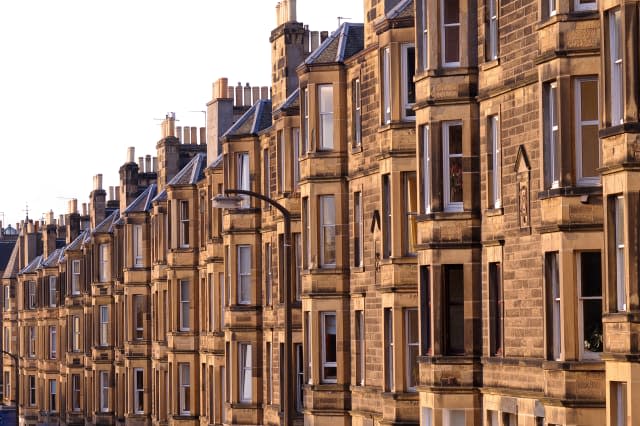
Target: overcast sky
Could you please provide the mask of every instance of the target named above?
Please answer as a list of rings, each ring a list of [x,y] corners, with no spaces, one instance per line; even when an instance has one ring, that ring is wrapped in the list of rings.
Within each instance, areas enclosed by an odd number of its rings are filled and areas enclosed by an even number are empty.
[[[0,121],[2,128],[0,151],[0,220],[13,224],[24,218],[27,202],[31,218],[38,219],[52,208],[56,216],[66,213],[67,199],[78,198],[79,205],[88,200],[93,174],[104,174],[104,189],[118,184],[118,169],[126,161],[126,147],[136,146],[136,157],[155,153],[155,144],[160,136],[159,121],[170,111],[175,111],[181,125],[204,126],[204,114],[190,111],[200,111],[211,98],[213,82],[220,77],[229,77],[229,84],[270,85],[270,32],[275,26],[275,0],[55,0],[19,0],[1,2],[0,7]],[[339,16],[351,18],[350,22],[363,22],[363,0],[298,0],[297,17],[313,30],[336,30]]]

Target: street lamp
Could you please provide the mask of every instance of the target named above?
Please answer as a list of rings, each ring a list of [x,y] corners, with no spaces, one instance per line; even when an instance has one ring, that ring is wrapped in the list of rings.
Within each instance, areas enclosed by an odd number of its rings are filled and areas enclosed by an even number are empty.
[[[291,270],[290,259],[292,258],[291,253],[291,213],[278,202],[270,198],[259,193],[247,190],[237,189],[226,189],[223,194],[215,195],[212,200],[212,206],[215,208],[233,209],[242,207],[242,195],[256,198],[269,204],[279,210],[283,217],[284,223],[284,229],[283,242],[284,246],[283,255],[284,275],[283,279],[285,319],[284,366],[282,370],[284,374],[284,388],[287,390],[286,395],[283,399],[284,422],[284,426],[292,426],[291,405],[291,380],[290,373],[292,370],[291,365],[292,319],[290,294]]]
[[[15,391],[16,399],[15,397],[16,417],[16,425],[20,425],[19,412],[19,359],[17,355],[11,353],[4,350],[0,350],[0,353],[7,355],[12,358],[15,364],[16,373],[15,384]]]

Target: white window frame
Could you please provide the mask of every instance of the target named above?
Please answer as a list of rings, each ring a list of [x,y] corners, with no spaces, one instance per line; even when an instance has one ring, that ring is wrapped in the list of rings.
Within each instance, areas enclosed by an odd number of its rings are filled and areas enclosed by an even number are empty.
[[[382,61],[381,65],[382,71],[382,110],[382,125],[390,123],[392,118],[391,107],[391,54],[390,47],[388,46],[382,49]]]
[[[134,410],[134,414],[144,414],[144,392],[145,394],[144,385],[144,368],[134,368],[133,373],[133,378]],[[142,387],[138,387],[140,383]],[[140,376],[141,380],[139,381],[139,377]]]
[[[558,91],[557,81],[553,81],[544,84],[543,100],[544,104],[543,111],[544,115],[543,154],[543,161],[545,161],[544,170],[544,183],[545,189],[560,187],[560,178],[561,172],[560,168],[559,129],[559,120],[558,101],[557,97]]]
[[[459,67],[461,64],[460,59],[461,61],[461,46],[462,38],[460,16],[460,10],[459,10],[457,23],[453,23],[445,24],[444,20],[445,16],[445,4],[452,1],[459,1],[457,0],[440,0],[439,4],[440,8],[440,16],[441,20],[440,24],[441,44],[442,66],[446,68],[453,67]],[[458,32],[458,61],[450,62],[446,62],[446,28],[456,28],[457,26]]]
[[[142,340],[144,337],[144,316],[146,308],[145,304],[145,296],[138,294],[134,294],[132,298],[133,300],[133,325],[134,323],[133,336],[134,340]],[[141,314],[142,318],[137,317]],[[141,312],[137,309],[143,310]]]
[[[180,239],[179,244],[180,248],[188,248],[190,245],[190,238],[189,231],[190,225],[189,204],[187,200],[180,200],[178,205],[179,211],[179,222]]]
[[[600,185],[600,175],[592,176],[584,176],[582,164],[583,143],[582,138],[582,126],[599,126],[598,114],[595,120],[582,120],[582,112],[581,108],[582,102],[582,97],[581,84],[585,82],[594,82],[598,84],[598,77],[585,77],[583,78],[578,78],[574,80],[574,100],[575,120],[576,162],[576,171],[577,185],[584,186]],[[600,165],[600,140],[598,137],[598,156]],[[596,108],[599,108],[599,102],[596,98]]]
[[[413,83],[408,77],[409,67],[414,66],[414,75],[415,73],[415,44],[411,43],[403,43],[401,46],[401,64],[402,104],[403,105],[402,112],[402,119],[405,121],[416,121],[416,116],[415,111],[412,110],[415,104],[415,99],[413,103],[409,103],[409,85]],[[414,49],[414,64],[409,64],[408,57],[408,53],[410,49]],[[407,114],[410,109],[413,114]],[[414,95],[415,93],[415,86],[414,88]]]
[[[466,421],[466,414],[464,409],[443,409],[442,414],[443,426],[464,426]]]
[[[28,309],[32,310],[36,308],[36,288],[35,290],[36,285],[35,281],[29,281],[27,282],[28,304]]]
[[[499,116],[496,114],[488,117],[487,126],[488,124],[488,133],[489,147],[491,154],[491,165],[492,185],[491,192],[492,198],[489,200],[490,208],[498,209],[502,207],[502,174],[501,151],[500,129],[499,122]]]
[[[273,261],[273,250],[271,242],[267,242],[265,245],[265,297],[265,301],[266,305],[271,305],[272,303],[273,274],[272,259]]]
[[[406,388],[408,392],[417,392],[417,377],[415,381],[412,377],[413,366],[410,362],[411,358],[410,354],[412,349],[416,352],[416,363],[420,354],[419,339],[420,335],[419,326],[419,315],[418,308],[404,308],[404,312],[405,348],[405,372]],[[410,331],[411,327],[416,327],[416,333],[417,339],[414,341],[411,340]],[[415,321],[411,322],[411,314],[415,313]]]
[[[298,190],[299,186],[300,176],[300,167],[299,163],[300,159],[300,127],[295,127],[291,129],[292,135],[292,139],[293,161],[293,173],[292,190],[294,191]]]
[[[79,316],[71,316],[72,338],[72,352],[80,352],[80,320]]]
[[[99,399],[100,407],[99,405],[100,412],[109,412],[109,371],[99,371],[100,383],[99,382],[100,389],[100,395]]]
[[[486,55],[486,59],[489,61],[498,60],[498,54],[499,41],[498,34],[498,0],[487,0],[487,17],[488,21],[487,28],[487,42],[485,46],[487,50]]]
[[[420,425],[423,426],[433,426],[433,409],[430,407],[422,407],[421,410],[421,414]]]
[[[318,198],[319,203],[320,229],[320,266],[323,268],[329,268],[337,266],[337,233],[335,207],[335,197],[332,195],[320,195]],[[330,231],[331,227],[333,230],[334,240],[333,244],[334,244],[333,250],[335,254],[335,257],[331,263],[330,259],[326,259],[325,252],[328,248],[324,245],[328,244],[325,237],[325,230]],[[333,212],[333,217],[325,217],[325,203],[327,203],[330,201],[332,205],[328,205],[328,213]]]
[[[581,359],[592,359],[597,360],[601,358],[601,352],[596,352],[586,351],[584,347],[585,336],[584,323],[584,301],[593,300],[597,300],[602,304],[603,295],[597,296],[582,296],[582,267],[581,269],[582,262],[582,256],[584,252],[578,252],[576,260],[577,262],[577,283],[578,305],[578,325],[579,337],[578,339]]]
[[[320,312],[321,326],[321,332],[320,336],[321,340],[321,377],[322,383],[337,383],[337,368],[338,370],[337,359],[338,354],[337,345],[338,340],[337,331],[338,326],[337,321],[337,315],[335,311],[328,312]],[[325,343],[327,336],[327,317],[334,317],[336,348],[336,355],[335,353],[336,362],[327,361],[327,348]],[[325,376],[325,368],[336,368],[336,377]]]
[[[55,276],[49,276],[48,284],[49,296],[49,307],[56,307],[57,305],[57,277]]]
[[[353,80],[352,88],[353,115],[353,146],[357,148],[361,146],[362,140],[362,119],[361,96],[361,81],[359,77]]]
[[[179,387],[179,415],[190,415],[191,413],[190,406],[191,402],[190,375],[190,363],[178,363]]]
[[[28,326],[27,330],[28,336],[28,357],[31,358],[35,358],[36,354],[36,330],[35,326]]]
[[[364,228],[363,221],[364,223],[363,210],[363,202],[362,191],[355,191],[354,196],[354,266],[361,268],[364,266]]]
[[[80,295],[80,260],[74,259],[72,261],[72,265],[71,288],[71,295]]]
[[[109,244],[107,243],[103,243],[99,245],[99,281],[103,283],[111,280]]]
[[[610,409],[613,416],[610,420],[610,426],[626,426],[628,421],[627,396],[627,382],[619,382],[611,381],[610,391],[611,407]]]
[[[554,16],[557,14],[557,8],[556,1],[558,0],[542,0],[547,2],[546,7],[547,8],[549,17]]]
[[[597,4],[597,0],[594,0],[590,2],[585,4],[581,4],[580,0],[574,0],[574,10],[577,11],[590,11],[597,10],[598,6]]]
[[[191,303],[191,282],[186,279],[180,279],[179,282],[179,331],[183,332],[187,332],[191,330],[191,317],[190,313]]]
[[[614,232],[616,280],[616,307],[618,312],[622,312],[627,311],[626,276],[625,231],[625,214],[624,210],[625,204],[623,195],[614,196],[613,202],[614,214]]]
[[[431,181],[430,177],[431,171],[431,167],[429,131],[430,129],[429,125],[422,125],[422,164],[421,183],[423,187],[421,193],[423,197],[422,204],[425,215],[431,213]]]
[[[312,323],[311,312],[307,311],[303,313],[304,317],[304,348],[306,348],[305,357],[305,371],[307,378],[307,383],[312,385],[313,381],[312,379],[313,375],[313,360],[312,344],[313,346],[312,337],[312,329],[311,331]]]
[[[4,301],[3,308],[6,313],[10,310],[10,285],[6,284],[3,288]]]
[[[393,316],[394,312],[392,308],[383,308],[383,339],[384,361],[384,389],[390,392],[394,391],[395,385],[394,353],[395,349],[395,342],[393,328],[394,324],[394,320]]]
[[[251,304],[251,271],[252,265],[251,258],[252,254],[250,245],[237,245],[237,263],[237,303],[241,305],[247,305]]]
[[[4,327],[3,334],[4,342],[3,347],[4,351],[9,352],[11,352],[11,332],[9,327]]]
[[[57,359],[57,327],[55,326],[49,326],[49,359],[53,360]]]
[[[80,389],[81,391],[80,374],[72,374],[71,379],[71,407],[73,412],[80,412]]]
[[[421,63],[423,70],[427,70],[429,66],[429,42],[428,19],[428,9],[427,0],[421,0],[422,15],[420,25],[419,33],[422,37],[422,42]]]
[[[236,152],[236,188],[243,190],[251,190],[250,185],[250,175],[249,152]],[[241,208],[250,208],[250,201],[249,196],[245,195],[239,195],[242,199]]]
[[[132,229],[133,247],[133,267],[143,267],[143,248],[142,250],[143,242],[143,232],[142,225],[138,224],[134,224]]]
[[[287,169],[286,162],[287,158],[286,140],[285,133],[282,129],[277,132],[278,165],[278,173],[277,177],[279,188],[280,193],[284,193],[287,192]]]
[[[239,393],[238,397],[240,403],[251,403],[253,399],[252,394],[252,345],[249,343],[238,343],[239,383]]]
[[[57,412],[58,410],[57,386],[57,381],[54,379],[49,379],[49,411],[52,412]]]
[[[310,149],[310,137],[309,130],[310,132],[309,119],[309,91],[307,86],[303,90],[303,100],[304,104],[303,119],[303,127],[302,150],[302,155],[306,155]]]
[[[318,149],[322,151],[328,151],[333,150],[335,146],[334,141],[335,132],[334,111],[334,95],[333,84],[321,84],[317,86],[318,106],[318,122],[319,140]],[[331,106],[331,110],[324,110],[322,106]],[[326,96],[330,102],[325,102],[323,98]]]
[[[36,379],[35,375],[28,375],[28,386],[29,388],[28,405],[32,407],[36,405]]]
[[[608,16],[609,55],[609,92],[608,97],[610,100],[610,112],[611,126],[623,124],[624,120],[624,94],[623,87],[624,83],[623,70],[623,50],[622,41],[621,8],[615,8],[607,12]],[[620,102],[612,102],[617,98]]]
[[[104,347],[109,345],[108,326],[109,322],[108,307],[107,305],[99,305],[99,342],[100,346]]]
[[[550,252],[546,255],[548,264],[546,268],[550,268],[546,273],[550,281],[548,288],[550,292],[551,312],[551,322],[549,332],[552,334],[550,343],[553,345],[550,352],[552,359],[557,361],[562,360],[564,356],[562,343],[563,339],[562,301],[561,296],[560,271],[560,257],[558,252]]]
[[[461,142],[463,152],[458,154],[450,154],[450,127],[459,126],[463,129],[463,123],[460,119],[456,121],[448,121],[442,123],[443,141],[443,168],[443,186],[444,212],[461,212],[464,208],[463,206],[464,202],[454,202],[450,201],[450,178],[451,180],[449,162],[450,158],[464,158],[464,151],[464,136]],[[460,172],[464,175],[463,171]]]

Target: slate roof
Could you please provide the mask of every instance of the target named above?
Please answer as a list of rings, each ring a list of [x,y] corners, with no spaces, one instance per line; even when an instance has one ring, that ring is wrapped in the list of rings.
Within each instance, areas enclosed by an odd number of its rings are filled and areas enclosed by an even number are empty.
[[[360,23],[351,23],[345,22],[334,32],[313,52],[305,59],[305,64],[314,64],[343,62],[364,48],[364,25]]]
[[[386,18],[388,19],[409,18],[413,17],[413,0],[402,0],[386,14]]]
[[[44,260],[42,255],[38,255],[40,256],[35,257],[25,268],[18,272],[21,274],[33,273],[42,266]]]
[[[156,195],[157,189],[156,184],[151,184],[125,209],[124,213],[146,212],[150,210],[152,201]]]
[[[272,105],[270,100],[258,100],[251,108],[236,121],[232,127],[227,130],[222,136],[224,138],[230,136],[256,135],[263,130],[271,126],[272,122]]]
[[[64,252],[62,249],[55,249],[47,258],[42,262],[42,266],[45,267],[54,267],[58,265],[62,256]]]
[[[167,200],[167,194],[166,190],[164,190],[158,194],[152,201],[153,202],[159,201],[163,201]]]
[[[99,224],[94,228],[92,234],[103,233],[111,233],[113,230],[113,228],[119,218],[119,210],[115,210],[115,211]]]
[[[204,178],[204,171],[206,163],[206,154],[202,153],[199,153],[177,174],[168,182],[168,185],[188,185],[195,184]]]
[[[223,159],[223,155],[221,154],[207,167],[210,168],[215,168],[222,164]]]
[[[9,262],[10,259],[15,246],[17,241],[13,240],[11,241],[0,241],[0,271],[4,270]]]
[[[2,278],[11,278],[16,276],[18,272],[19,265],[19,261],[18,257],[19,253],[19,245],[15,244],[12,251],[9,259],[3,273]]]
[[[285,101],[278,109],[279,110],[283,110],[288,109],[294,107],[299,107],[299,88],[296,88],[296,89]]]

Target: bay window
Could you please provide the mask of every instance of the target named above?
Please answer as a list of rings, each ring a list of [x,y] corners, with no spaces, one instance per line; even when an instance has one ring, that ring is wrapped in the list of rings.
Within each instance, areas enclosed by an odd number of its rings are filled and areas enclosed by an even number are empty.
[[[319,129],[320,133],[319,138],[319,150],[334,150],[334,142],[333,137],[334,131],[333,108],[333,84],[323,84],[318,86],[318,99]]]
[[[616,307],[618,312],[627,311],[626,278],[625,265],[626,261],[625,257],[625,243],[624,196],[614,196],[612,200],[613,204],[613,227],[614,245],[613,249],[615,261],[614,259],[616,290]]]
[[[418,357],[419,353],[419,333],[418,310],[417,308],[404,308],[405,332],[405,349],[406,353],[405,360],[405,371],[406,389],[409,391],[416,391],[416,387],[418,383],[419,375]]]
[[[352,114],[353,138],[353,147],[359,147],[361,144],[362,129],[361,126],[362,115],[361,102],[361,87],[360,78],[355,78],[352,83],[352,102],[353,110]]]
[[[382,49],[381,60],[381,69],[382,77],[381,81],[382,85],[382,124],[387,124],[391,122],[391,92],[390,94],[391,86],[391,54],[390,47],[386,47]]]
[[[545,254],[545,276],[547,296],[547,357],[551,360],[561,360],[563,356],[562,349],[562,328],[561,305],[561,297],[559,267],[559,252],[550,252]]]
[[[384,378],[385,390],[390,392],[394,390],[394,344],[393,321],[393,312],[391,308],[385,308],[383,312],[383,339],[384,361]]]
[[[56,307],[57,305],[57,277],[55,276],[49,276],[48,288],[49,302],[49,307]]]
[[[106,371],[100,371],[99,376],[99,406],[100,412],[109,412],[109,373]]]
[[[251,246],[247,245],[237,245],[237,292],[238,292],[237,297],[238,304],[251,304]]]
[[[142,225],[138,224],[134,224],[132,229],[133,247],[133,263],[134,267],[142,267],[143,265],[142,238],[143,236],[142,233]]]
[[[250,190],[250,177],[249,152],[237,152],[236,155],[236,189],[246,190]],[[239,195],[242,199],[241,208],[248,208],[250,205],[249,196],[245,195]]]
[[[463,210],[463,160],[462,137],[462,121],[443,122],[443,173],[444,209],[451,212]]]
[[[71,291],[72,295],[80,295],[80,260],[72,260],[71,287]]]
[[[597,170],[600,166],[600,140],[598,136],[599,119],[598,118],[598,82],[597,78],[580,78],[575,80],[575,126],[576,156],[576,176],[578,185],[597,185],[601,182]]]
[[[190,331],[190,312],[191,290],[191,281],[183,279],[179,281],[179,331]]]
[[[403,193],[404,197],[403,210],[403,228],[404,254],[410,256],[415,256],[417,252],[417,226],[416,217],[418,213],[416,179],[416,172],[403,172]]]
[[[111,268],[109,248],[109,244],[104,243],[99,245],[99,281],[104,283],[111,279]]]
[[[324,195],[319,197],[320,211],[320,263],[322,267],[332,267],[336,266],[336,222],[335,199],[333,195]]]
[[[488,264],[489,290],[489,351],[491,356],[499,356],[503,355],[503,332],[504,310],[504,298],[501,269],[501,264],[498,262],[493,262]]]
[[[363,267],[363,259],[364,243],[363,239],[364,233],[363,226],[362,193],[359,191],[354,193],[354,209],[353,213],[354,227],[353,229],[354,233],[354,267]]]
[[[487,136],[488,142],[488,153],[489,151],[488,165],[489,171],[487,188],[489,195],[489,208],[502,208],[501,183],[502,178],[501,171],[501,144],[499,136],[499,132],[498,115],[493,115],[488,118],[487,124],[488,128]]]
[[[487,16],[486,20],[485,35],[486,42],[485,43],[485,59],[489,61],[496,60],[498,57],[498,0],[486,0],[486,12]]]
[[[323,383],[337,383],[337,333],[336,312],[321,312],[321,364],[321,379]]]
[[[445,351],[445,355],[464,355],[464,282],[463,269],[462,265],[444,265],[444,298],[445,302],[444,313],[444,323]]]
[[[578,254],[578,302],[579,332],[580,351],[582,359],[599,359],[601,353],[603,349],[602,301],[602,284],[601,257],[600,252],[582,252]]]
[[[145,394],[144,385],[144,370],[141,368],[134,368],[134,410],[135,414],[144,414],[144,392]]]
[[[429,129],[429,125],[424,125],[420,127],[421,142],[420,151],[420,167],[422,168],[421,177],[421,191],[423,212],[427,214],[431,213],[431,180],[430,175],[431,171]]]
[[[239,401],[242,403],[250,403],[252,400],[252,345],[248,343],[238,343],[239,351],[239,375],[240,373],[239,382]]]
[[[179,415],[190,415],[191,411],[191,399],[190,384],[191,380],[190,373],[190,363],[178,363],[178,367],[179,397]]]

